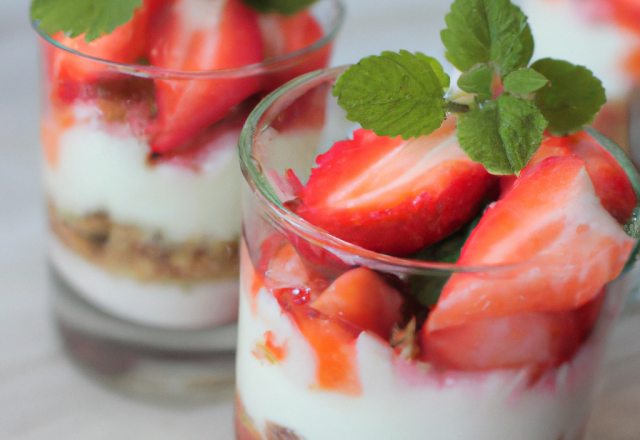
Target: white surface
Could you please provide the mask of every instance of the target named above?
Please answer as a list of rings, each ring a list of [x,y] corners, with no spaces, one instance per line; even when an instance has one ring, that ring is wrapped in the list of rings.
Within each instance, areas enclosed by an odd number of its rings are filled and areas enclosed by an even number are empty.
[[[38,96],[36,37],[27,21],[28,0],[0,0],[0,409],[0,439],[7,440],[174,440],[233,440],[232,402],[193,409],[179,410],[136,402],[107,391],[80,374],[63,355],[51,324],[46,280],[44,214],[41,186],[37,112]],[[347,0],[348,15],[336,47],[335,65],[356,61],[359,57],[389,49],[423,50],[443,58],[441,46],[431,49],[437,42],[447,5],[429,6],[433,0]],[[630,374],[622,387],[623,391],[599,410],[611,416],[597,424],[599,439],[614,440],[609,431],[615,428],[626,434],[614,439],[637,440],[640,436],[636,421],[640,407],[640,385],[636,375]],[[629,321],[630,329],[618,338],[619,346],[624,347],[637,340],[635,330],[640,331],[640,323]],[[436,26],[424,16],[428,13],[438,18]]]

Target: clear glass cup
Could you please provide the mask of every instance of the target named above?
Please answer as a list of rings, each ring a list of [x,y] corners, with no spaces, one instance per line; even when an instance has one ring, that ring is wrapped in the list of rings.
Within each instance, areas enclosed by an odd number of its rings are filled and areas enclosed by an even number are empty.
[[[596,381],[608,335],[625,298],[638,284],[638,266],[630,265],[614,280],[606,284],[594,299],[575,309],[548,313],[521,313],[504,321],[485,319],[486,327],[459,327],[426,335],[412,327],[427,311],[406,293],[415,286],[428,292],[439,288],[452,276],[515,289],[513,278],[524,271],[538,269],[539,260],[515,264],[472,267],[399,258],[371,252],[337,239],[292,213],[300,183],[305,183],[316,157],[329,149],[334,141],[345,139],[354,128],[330,92],[334,83],[345,67],[312,73],[287,84],[259,104],[248,119],[239,141],[241,167],[247,183],[243,189],[243,243],[241,247],[241,287],[236,381],[236,440],[260,440],[276,438],[316,440],[334,439],[463,439],[584,440]],[[315,301],[338,282],[359,277],[375,279],[376,289],[364,282],[349,290],[375,319],[366,331],[345,314],[329,312]],[[401,325],[388,330],[390,302],[376,303],[380,291],[395,290],[403,299]],[[533,349],[544,339],[544,355],[537,359]],[[546,267],[551,280],[563,276]],[[496,355],[501,362],[483,360]]]
[[[238,303],[238,246],[241,230],[240,195],[241,176],[238,168],[236,146],[242,125],[251,110],[266,93],[300,74],[327,66],[343,12],[338,0],[322,0],[300,14],[312,18],[320,35],[306,46],[276,54],[266,43],[253,47],[265,52],[265,61],[225,70],[167,70],[149,65],[144,59],[134,65],[118,59],[101,59],[81,53],[86,46],[58,36],[57,40],[40,32],[42,57],[41,128],[44,157],[44,183],[50,229],[48,249],[56,314],[65,345],[79,364],[128,392],[141,391],[130,384],[138,375],[146,377],[146,392],[177,394],[183,391],[205,396],[220,383],[232,384],[233,356]],[[289,29],[278,15],[258,15],[257,22],[265,40],[279,29]],[[176,374],[174,367],[185,360],[191,372]],[[226,367],[214,374],[210,360],[221,361]],[[240,48],[234,48],[227,56],[232,58]],[[141,19],[137,12],[132,23]],[[201,110],[189,113],[192,106]]]

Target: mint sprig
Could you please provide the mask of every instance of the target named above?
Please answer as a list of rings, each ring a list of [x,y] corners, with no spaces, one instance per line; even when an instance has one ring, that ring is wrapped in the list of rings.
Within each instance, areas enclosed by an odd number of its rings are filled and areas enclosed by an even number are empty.
[[[444,71],[435,59],[419,54],[385,52],[381,55],[366,58],[343,73],[336,83],[333,92],[341,106],[347,110],[347,118],[378,134],[406,139],[430,133],[440,126],[447,113],[458,113],[458,138],[461,147],[473,161],[482,163],[489,172],[496,174],[518,174],[536,152],[542,140],[545,129],[556,135],[565,135],[579,131],[594,120],[605,100],[603,84],[587,69],[564,61],[546,59],[540,60],[528,67],[534,46],[526,15],[508,0],[455,0],[445,18],[448,27],[441,32],[447,59],[462,72],[456,84],[466,95],[442,93]]]
[[[142,6],[142,0],[33,0],[30,11],[30,19],[36,23],[39,30],[46,34],[51,35],[61,31],[67,36],[72,38],[85,34],[85,41],[90,42],[104,35],[110,34],[118,27],[126,23],[132,19],[135,9]]]

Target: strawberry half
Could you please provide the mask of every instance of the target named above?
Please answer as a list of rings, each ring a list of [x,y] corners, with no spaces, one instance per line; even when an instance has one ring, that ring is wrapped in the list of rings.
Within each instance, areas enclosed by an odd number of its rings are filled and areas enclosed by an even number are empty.
[[[149,57],[153,66],[174,70],[195,71],[204,71],[236,68],[262,62],[262,42],[258,25],[257,14],[239,0],[174,0],[170,5],[158,14],[158,19],[151,27]],[[153,152],[162,153],[177,149],[205,128],[227,115],[232,108],[260,89],[260,79],[257,74],[243,77],[212,79],[192,79],[156,80],[155,96],[158,109],[157,118],[149,128]]]
[[[393,255],[408,255],[445,237],[473,218],[481,207],[484,198],[496,180],[480,164],[472,162],[459,147],[454,132],[454,121],[448,121],[431,135],[405,141],[399,138],[380,137],[367,130],[361,129],[354,131],[353,140],[337,141],[329,151],[316,159],[317,167],[313,169],[310,178],[297,203],[290,205],[292,210],[301,217],[337,237],[370,250]]]
[[[99,59],[122,63],[133,63],[144,55],[145,42],[149,16],[147,1],[144,7],[136,9],[132,20],[117,28],[111,33],[88,43],[84,41],[84,34],[74,38],[68,38],[61,32],[55,34],[51,37],[63,45],[81,53]],[[104,64],[67,52],[52,45],[47,44],[44,49],[47,68],[51,79],[53,96],[58,98],[65,102],[71,102],[82,94],[82,90],[86,85],[95,81],[106,75],[115,75],[115,71],[110,71]]]
[[[325,35],[321,26],[309,11],[304,10],[291,16],[284,16],[280,14],[266,14],[260,15],[259,22],[265,45],[264,50],[265,60],[275,59],[310,46],[319,40]],[[267,74],[265,81],[266,92],[270,92],[292,79],[303,74],[326,67],[328,63],[331,51],[331,45],[327,44],[321,48],[298,57],[295,62],[282,69],[275,69]]]
[[[383,277],[372,270],[364,267],[360,267],[351,270],[338,277],[310,306],[328,316],[345,320],[363,330],[373,331],[386,341],[390,339],[392,326],[401,320],[400,309],[403,303],[403,299],[399,292],[387,284]]]
[[[486,210],[481,220],[463,247],[458,264],[465,265],[523,264],[514,268],[477,273],[459,273],[451,276],[427,322],[428,332],[485,319],[502,317],[528,312],[560,312],[575,309],[593,299],[606,283],[614,279],[621,271],[634,244],[616,221],[602,206],[585,168],[585,162],[576,156],[551,157],[525,169],[505,197]]]

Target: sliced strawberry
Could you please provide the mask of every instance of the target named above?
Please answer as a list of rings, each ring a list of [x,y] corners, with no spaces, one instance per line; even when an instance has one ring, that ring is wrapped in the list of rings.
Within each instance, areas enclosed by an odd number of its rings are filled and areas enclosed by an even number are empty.
[[[132,20],[117,28],[111,33],[88,43],[84,41],[84,34],[75,38],[67,38],[61,31],[51,37],[65,46],[92,57],[119,63],[133,63],[144,55],[144,51],[149,14],[146,6],[136,10]],[[83,87],[106,75],[115,75],[115,71],[109,71],[104,64],[68,52],[51,45],[45,45],[45,57],[47,61],[47,67],[52,83],[53,96],[61,99],[65,102],[72,101],[82,94]]]
[[[587,171],[595,188],[596,193],[605,209],[621,224],[625,224],[637,203],[635,192],[623,168],[610,153],[601,146],[584,131],[570,136],[563,137],[547,136],[536,155],[531,160],[531,164],[538,163],[547,157],[574,154],[585,161]]]
[[[575,156],[551,157],[523,170],[513,187],[504,198],[488,208],[464,246],[458,264],[465,265],[521,264],[508,269],[487,270],[480,273],[459,273],[451,276],[427,322],[428,332],[490,318],[497,318],[528,312],[560,312],[574,309],[591,300],[605,284],[615,278],[621,271],[635,242],[623,232],[619,224],[602,207],[585,168],[585,161]]]
[[[354,132],[353,140],[337,141],[330,150],[316,159],[317,167],[312,170],[311,176],[300,198],[300,203],[291,207],[298,215],[337,237],[370,250],[395,255],[408,255],[439,240],[454,231],[475,216],[482,205],[483,199],[496,180],[479,164],[472,162],[460,148],[455,138],[453,121],[448,121],[430,136],[404,141],[399,138],[380,137],[369,131],[361,129]]]
[[[576,155],[585,161],[587,171],[595,188],[596,193],[605,209],[621,224],[625,224],[637,202],[635,192],[623,168],[611,154],[586,133],[582,132],[564,137],[559,137],[547,135],[537,152],[531,159],[528,165],[532,166],[548,157]],[[501,198],[504,198],[515,181],[515,175],[510,176],[501,176]]]
[[[270,255],[264,277],[265,284],[274,294],[283,308],[287,308],[307,304],[314,300],[328,287],[329,281],[303,262],[296,250],[290,243],[286,242],[274,249],[272,244],[266,245],[274,252]],[[259,264],[258,270],[263,265]],[[268,254],[262,254],[264,258]]]
[[[375,332],[385,340],[389,340],[393,325],[399,322],[401,318],[400,310],[403,300],[399,292],[387,284],[384,278],[371,269],[360,267],[349,271],[337,278],[310,306],[330,317],[342,319],[364,330]]]
[[[262,44],[256,13],[243,4],[241,0],[175,0],[169,7],[164,9],[151,28],[149,58],[152,65],[170,70],[203,71],[235,68],[262,62]],[[156,101],[158,108],[157,119],[150,128],[152,151],[159,153],[177,149],[202,130],[227,115],[231,108],[259,90],[260,80],[258,74],[244,77],[209,79],[190,79],[156,80]]]
[[[491,318],[429,332],[425,325],[421,331],[421,359],[443,369],[479,370],[484,369],[532,367],[545,368],[557,366],[571,359],[596,322],[605,296],[603,292],[578,309],[565,312],[549,313],[522,313],[499,318]]]
[[[537,366],[544,368],[556,366],[571,358],[579,346],[579,342],[573,317],[568,311],[564,313],[524,313],[498,318],[485,319],[458,326],[449,327],[429,333],[424,326],[422,330],[422,350],[421,359],[430,362],[439,368],[446,369],[477,370],[503,368],[518,368],[526,366]]]
[[[278,58],[290,53],[304,49],[314,44],[324,36],[324,32],[321,26],[307,9],[290,16],[285,16],[278,14],[261,14],[259,22],[265,45],[264,50],[266,60]],[[265,79],[265,89],[269,92],[292,79],[303,74],[316,70],[327,67],[331,51],[331,45],[328,44],[312,52],[300,55],[291,63],[282,68],[278,68],[268,73]]]

